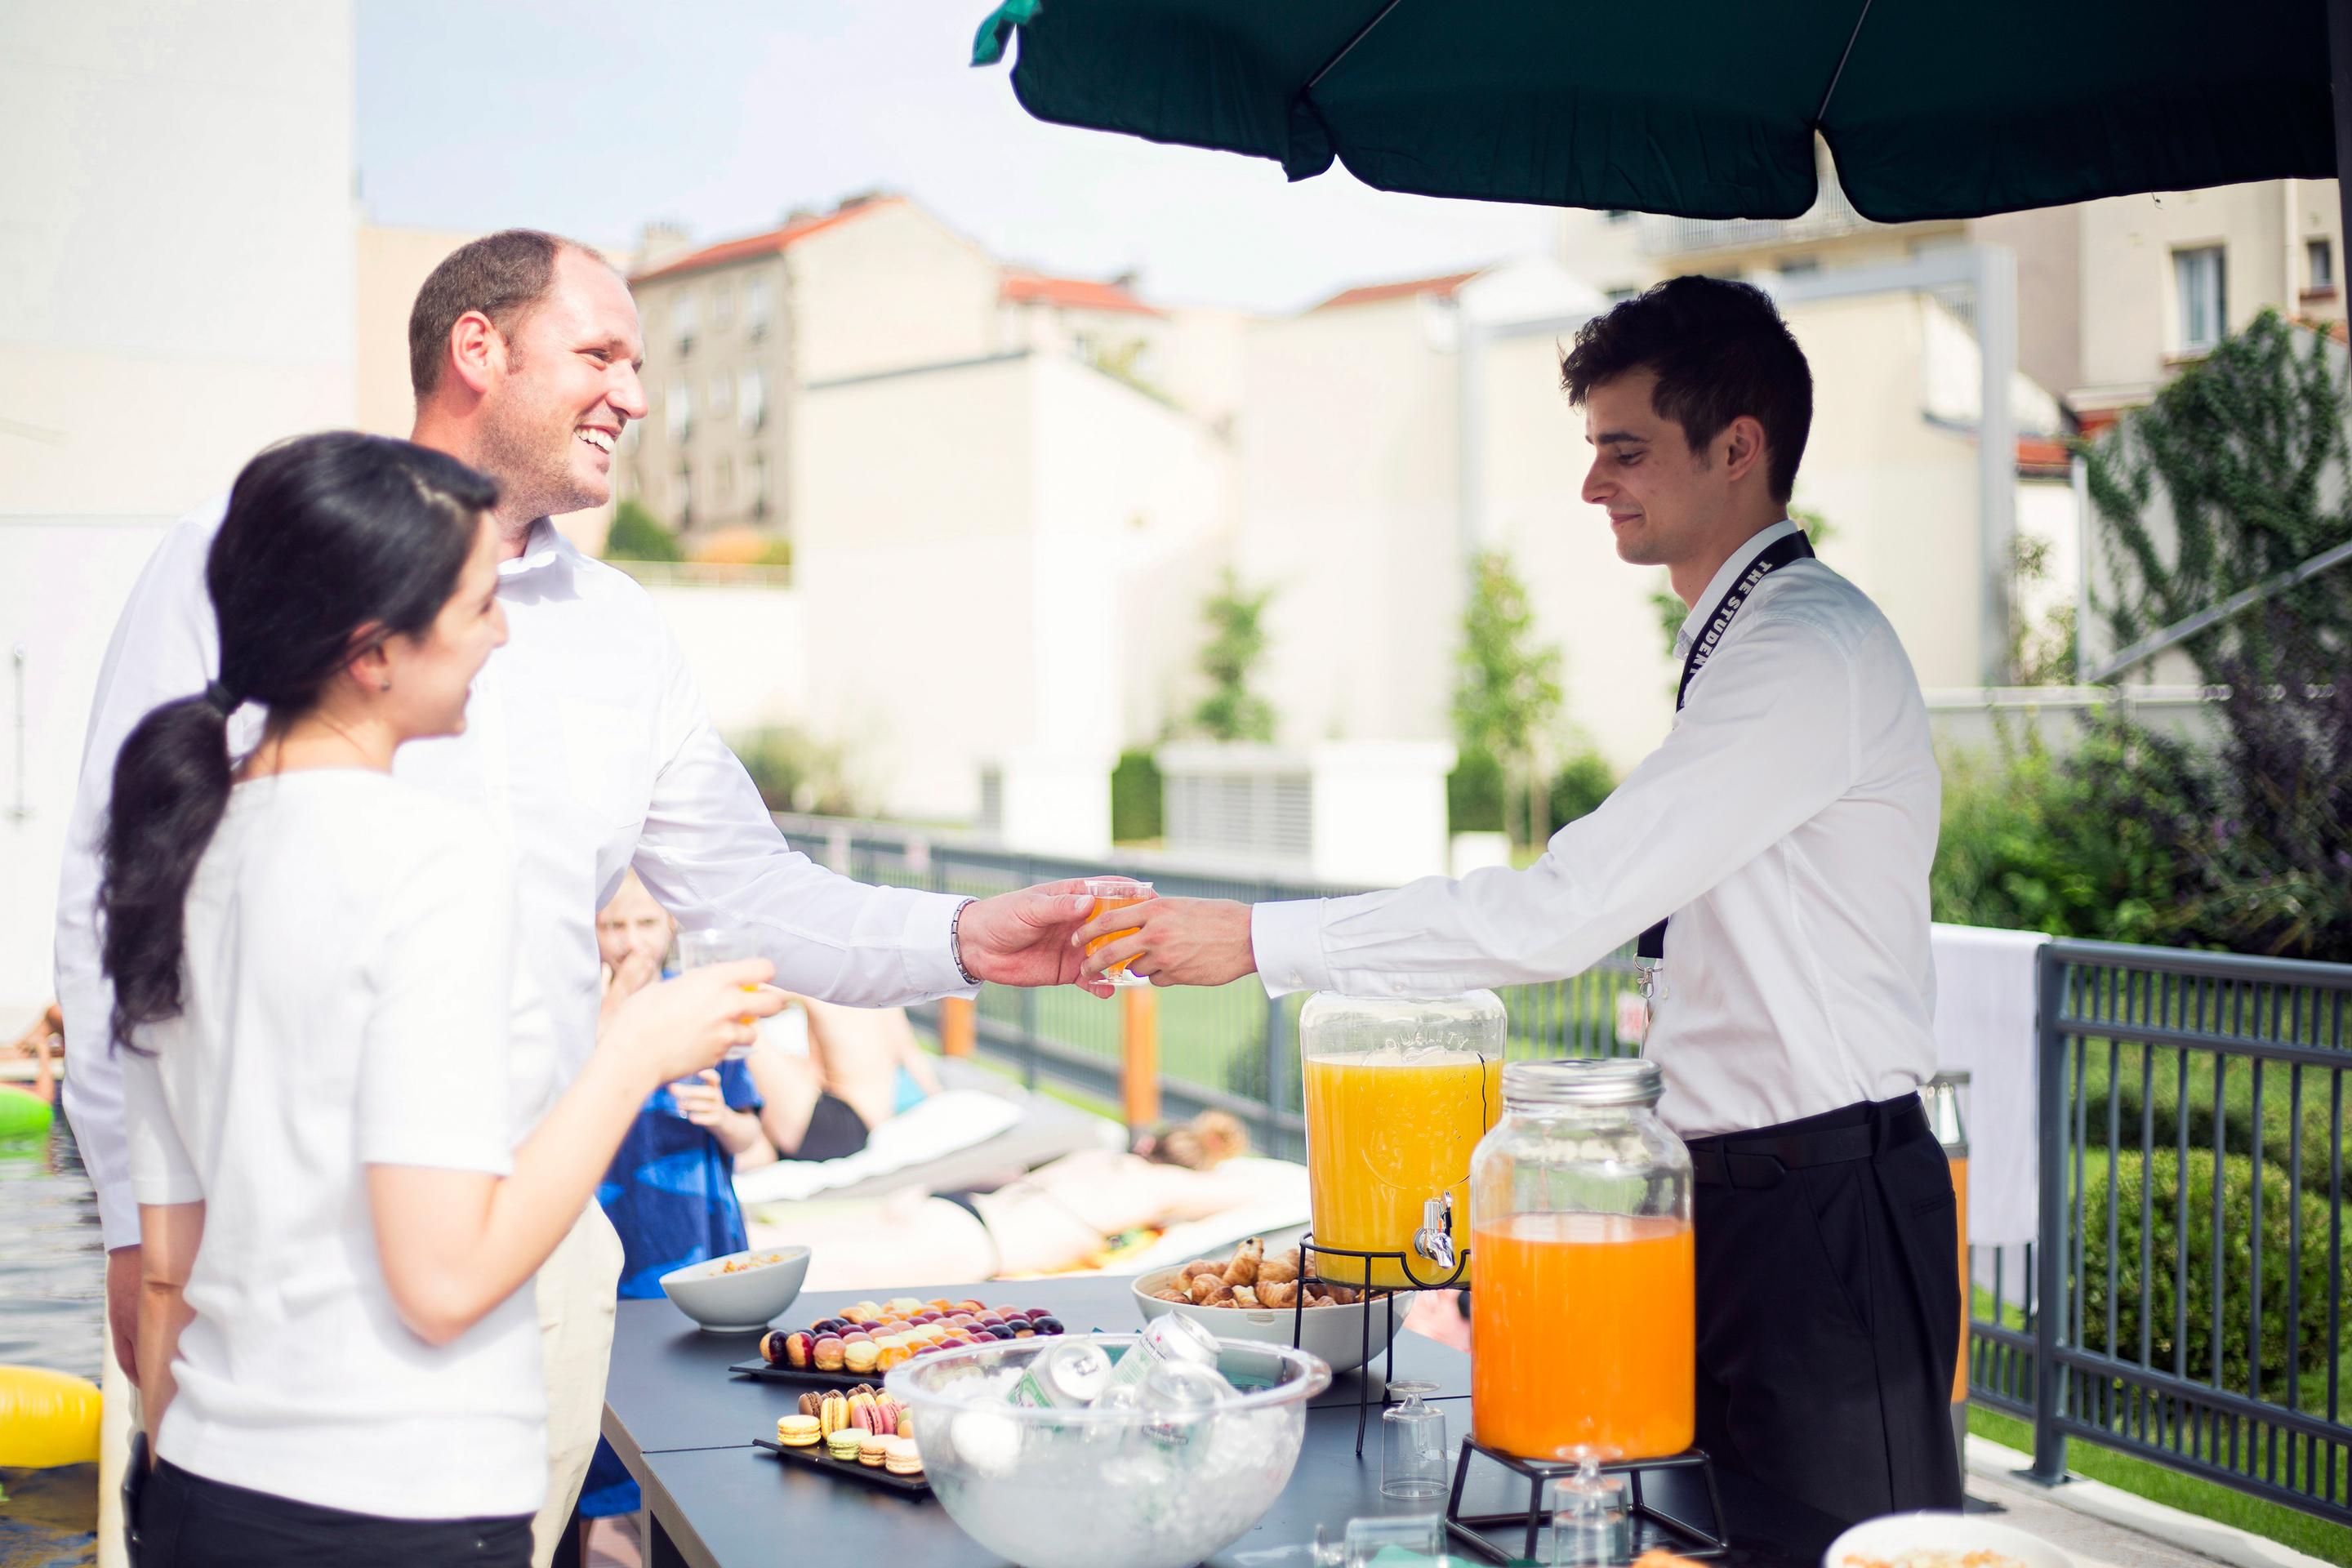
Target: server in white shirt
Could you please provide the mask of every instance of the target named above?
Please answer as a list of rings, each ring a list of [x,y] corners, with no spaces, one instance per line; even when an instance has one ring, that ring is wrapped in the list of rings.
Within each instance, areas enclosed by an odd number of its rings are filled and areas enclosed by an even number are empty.
[[[519,881],[520,956],[552,1008],[556,1056],[541,1097],[575,1077],[594,1046],[601,978],[593,921],[630,866],[686,929],[727,925],[760,932],[782,987],[850,1005],[880,1006],[971,992],[978,981],[1045,985],[1076,978],[1066,931],[1093,905],[1073,889],[1034,889],[984,900],[860,885],[788,848],[740,763],[714,731],[684,660],[644,591],[628,576],[572,549],[545,519],[609,500],[614,448],[627,423],[645,415],[640,322],[625,282],[584,246],[520,229],[473,240],[444,260],[422,287],[408,325],[416,442],[466,460],[498,484],[499,595],[513,634],[477,679],[467,733],[404,748],[397,763],[403,781],[488,808]],[[215,503],[174,525],[132,589],[100,674],[59,891],[55,958],[68,1055],[68,1108],[99,1195],[114,1342],[126,1369],[138,1275],[138,1231],[124,1154],[121,1066],[104,1048],[111,994],[100,969],[94,917],[99,845],[116,752],[133,724],[154,705],[203,689],[217,669],[218,646],[202,570],[223,509]],[[551,1492],[539,1533],[543,1568],[593,1453],[622,1249],[594,1203],[538,1283],[550,1391]],[[234,715],[230,741],[242,752],[258,735],[258,713]]]
[[[1595,812],[1559,831],[1538,864],[1346,898],[1255,906],[1166,899],[1088,924],[1075,940],[1134,928],[1088,959],[1088,981],[1124,958],[1160,984],[1218,984],[1255,970],[1273,994],[1301,989],[1410,994],[1552,980],[1580,972],[1638,935],[1664,986],[1645,1048],[1665,1077],[1661,1112],[1693,1148],[1696,1178],[1699,1447],[1844,1519],[1959,1502],[1948,1407],[1958,1315],[1953,1187],[1916,1094],[1933,1071],[1928,889],[1941,787],[1917,683],[1895,633],[1866,595],[1817,561],[1785,513],[1810,426],[1812,384],[1804,357],[1765,295],[1743,284],[1686,277],[1621,305],[1581,329],[1562,369],[1594,452],[1582,499],[1604,509],[1621,559],[1665,567],[1690,613],[1676,641],[1683,682],[1671,733]]]

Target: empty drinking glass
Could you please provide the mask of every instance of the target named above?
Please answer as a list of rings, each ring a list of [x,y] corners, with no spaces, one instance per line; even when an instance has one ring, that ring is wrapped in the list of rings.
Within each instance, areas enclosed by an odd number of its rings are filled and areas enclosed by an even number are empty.
[[[1448,1458],[1444,1414],[1441,1408],[1425,1402],[1425,1396],[1437,1392],[1436,1383],[1396,1380],[1387,1386],[1404,1402],[1382,1411],[1383,1453],[1381,1492],[1384,1497],[1410,1500],[1427,1500],[1444,1497],[1448,1489]]]
[[[1585,1444],[1560,1449],[1559,1456],[1578,1465],[1576,1469],[1552,1485],[1552,1547],[1550,1562],[1554,1568],[1601,1568],[1631,1562],[1632,1521],[1625,1503],[1624,1478],[1601,1474],[1603,1451]]]
[[[1444,1559],[1445,1537],[1441,1515],[1433,1513],[1349,1520],[1341,1541],[1330,1542],[1319,1524],[1311,1559],[1317,1568],[1368,1568],[1423,1561],[1438,1562]]]

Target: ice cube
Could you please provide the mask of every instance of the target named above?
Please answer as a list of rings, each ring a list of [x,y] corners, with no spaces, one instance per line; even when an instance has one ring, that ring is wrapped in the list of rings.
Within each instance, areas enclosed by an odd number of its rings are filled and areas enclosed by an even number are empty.
[[[1020,1462],[1023,1437],[1023,1427],[1013,1416],[972,1409],[957,1414],[950,1426],[950,1438],[955,1454],[976,1474],[993,1479],[1009,1476]]]

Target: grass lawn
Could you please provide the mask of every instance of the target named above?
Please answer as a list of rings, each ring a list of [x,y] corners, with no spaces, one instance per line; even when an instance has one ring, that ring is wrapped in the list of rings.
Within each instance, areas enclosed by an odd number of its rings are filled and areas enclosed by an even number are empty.
[[[2185,1512],[2235,1526],[2330,1563],[2352,1567],[2352,1530],[2074,1436],[2066,1447],[2069,1470]],[[2027,1454],[2033,1448],[2031,1424],[2000,1413],[1972,1405],[1968,1413],[1969,1431]]]

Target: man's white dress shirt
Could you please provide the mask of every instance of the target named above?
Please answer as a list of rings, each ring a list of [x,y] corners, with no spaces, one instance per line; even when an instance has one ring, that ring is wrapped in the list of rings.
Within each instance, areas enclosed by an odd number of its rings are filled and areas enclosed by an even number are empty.
[[[516,1107],[529,1127],[593,1049],[602,983],[593,918],[632,864],[655,897],[688,929],[725,925],[761,932],[782,987],[845,1005],[877,1007],[969,993],[950,951],[957,897],[864,885],[824,869],[785,845],[740,763],[713,730],[685,660],[643,588],[623,573],[583,555],[543,521],[534,526],[521,556],[499,565],[499,595],[511,631],[476,679],[464,735],[406,744],[394,763],[397,777],[487,807],[514,861],[483,875],[517,878],[520,952],[553,1014],[559,1058],[538,1107]],[[99,1193],[103,1239],[110,1250],[140,1239],[125,1163],[121,1067],[107,1046],[111,991],[101,972],[94,923],[104,816],[116,753],[131,729],[156,704],[201,690],[218,668],[216,624],[203,575],[225,502],[177,522],[135,584],[101,667],[59,888],[55,966],[68,1055],[66,1100],[82,1156]],[[258,736],[261,714],[248,707],[231,726],[233,748],[242,751]]]
[[[1664,1074],[1661,1115],[1685,1138],[1767,1126],[1916,1089],[1934,1074],[1928,876],[1939,826],[1940,779],[1916,679],[1893,627],[1863,593],[1816,560],[1801,559],[1770,573],[1754,590],[1711,658],[1696,673],[1669,736],[1595,812],[1557,832],[1541,860],[1524,871],[1493,868],[1349,898],[1260,905],[1253,915],[1254,952],[1269,993],[1305,989],[1406,995],[1549,981],[1581,972],[1668,915],[1667,987],[1644,1049]],[[1796,530],[1786,521],[1754,534],[1715,574],[1677,637],[1677,663],[1727,588],[1760,551]]]

